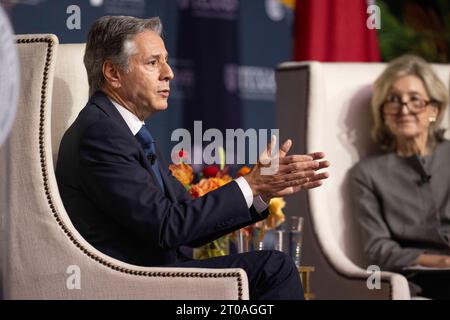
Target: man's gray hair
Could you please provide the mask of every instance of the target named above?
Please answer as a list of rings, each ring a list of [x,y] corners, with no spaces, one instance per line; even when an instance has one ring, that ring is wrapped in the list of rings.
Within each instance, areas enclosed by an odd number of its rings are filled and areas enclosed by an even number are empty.
[[[92,26],[89,32],[87,40],[84,58],[84,63],[87,71],[89,86],[89,95],[91,95],[96,91],[101,89],[105,81],[102,69],[105,61],[109,60],[118,65],[124,70],[128,71],[128,64],[130,55],[134,52],[134,46],[132,40],[134,36],[146,30],[151,30],[161,36],[162,30],[162,25],[159,17],[155,17],[147,19],[142,19],[129,16],[104,16],[97,20]]]

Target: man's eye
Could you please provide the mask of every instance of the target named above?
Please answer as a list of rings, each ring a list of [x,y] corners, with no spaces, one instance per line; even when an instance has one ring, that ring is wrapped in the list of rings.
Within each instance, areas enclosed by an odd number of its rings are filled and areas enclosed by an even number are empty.
[[[153,66],[154,66],[158,63],[157,62],[156,60],[152,60],[147,63]]]
[[[422,100],[421,97],[417,96],[413,96],[409,99],[412,101],[418,101]]]

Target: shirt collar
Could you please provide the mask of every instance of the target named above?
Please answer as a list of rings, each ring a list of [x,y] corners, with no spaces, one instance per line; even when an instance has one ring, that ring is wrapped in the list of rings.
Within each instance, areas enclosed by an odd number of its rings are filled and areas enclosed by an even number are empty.
[[[116,102],[110,98],[109,98],[112,103],[116,108],[119,112],[125,121],[129,128],[133,134],[134,135],[136,135],[145,123],[142,121],[134,114]]]

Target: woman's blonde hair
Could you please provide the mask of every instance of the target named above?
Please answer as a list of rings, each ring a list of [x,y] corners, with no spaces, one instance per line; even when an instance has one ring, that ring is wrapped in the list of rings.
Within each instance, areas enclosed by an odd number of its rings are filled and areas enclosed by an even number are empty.
[[[371,132],[373,140],[384,150],[394,151],[396,147],[394,136],[384,122],[382,107],[394,82],[401,77],[408,75],[414,75],[421,79],[433,105],[438,108],[438,115],[435,122],[431,123],[429,128],[428,137],[429,144],[432,148],[438,142],[443,140],[444,130],[439,128],[446,107],[448,103],[448,94],[446,86],[438,77],[427,62],[420,57],[413,55],[404,55],[393,60],[375,82],[373,89],[373,94],[371,102],[374,121],[374,125]]]

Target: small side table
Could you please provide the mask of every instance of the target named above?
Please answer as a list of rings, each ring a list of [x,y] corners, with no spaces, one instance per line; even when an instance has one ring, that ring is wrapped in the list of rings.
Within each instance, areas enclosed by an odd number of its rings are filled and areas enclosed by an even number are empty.
[[[310,287],[310,274],[316,270],[313,266],[301,266],[297,268],[301,279],[304,291],[305,300],[311,300],[315,298],[315,295],[311,292]]]

